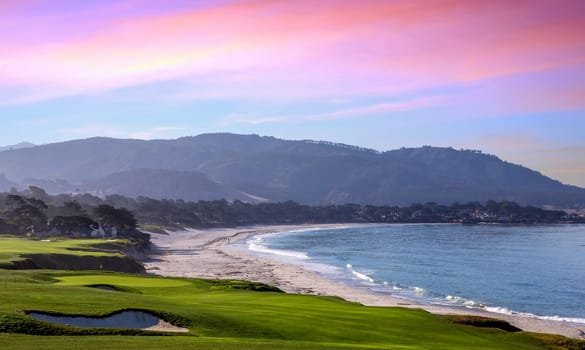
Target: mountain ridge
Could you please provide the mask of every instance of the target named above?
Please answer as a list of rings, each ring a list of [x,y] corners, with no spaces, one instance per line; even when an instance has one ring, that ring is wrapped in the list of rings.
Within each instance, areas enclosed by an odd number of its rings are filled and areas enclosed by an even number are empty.
[[[12,145],[4,146],[0,146],[0,152],[4,151],[13,150],[17,149],[28,148],[36,146],[35,144],[28,142],[24,141],[26,142],[20,142],[16,144]]]
[[[460,201],[513,200],[522,204],[579,207],[585,206],[585,189],[565,184],[530,169],[475,150],[456,150],[451,147],[414,147],[383,151],[324,141],[302,140],[284,140],[269,136],[218,133],[184,137],[172,140],[141,140],[98,137],[63,142],[10,151],[0,152],[0,170],[11,182],[59,180],[60,188],[67,182],[78,188],[104,192],[104,179],[110,177],[109,183],[126,194],[136,196],[165,181],[165,176],[174,177],[186,185],[190,176],[194,176],[193,186],[183,186],[182,194],[173,190],[167,180],[166,191],[158,191],[157,196],[175,199],[220,198],[246,200],[256,197],[277,201],[292,200],[309,204],[338,204],[350,202],[364,204],[406,205],[416,202],[450,203]],[[195,192],[206,190],[206,186],[216,189],[202,197]],[[136,181],[150,184],[142,190],[137,190]],[[210,182],[204,186],[205,181],[193,174],[205,175]],[[138,169],[150,169],[158,171],[142,174]],[[116,173],[118,181],[111,179]],[[131,176],[118,175],[130,172]],[[133,191],[124,191],[133,186]]]

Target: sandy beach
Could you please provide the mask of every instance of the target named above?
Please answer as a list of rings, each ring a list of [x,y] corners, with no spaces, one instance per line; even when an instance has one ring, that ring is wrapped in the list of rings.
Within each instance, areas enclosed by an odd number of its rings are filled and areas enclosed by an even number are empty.
[[[267,226],[178,231],[167,234],[152,234],[153,252],[151,259],[144,263],[148,273],[166,276],[228,279],[241,279],[273,285],[288,293],[337,296],[346,300],[370,306],[394,306],[413,308],[421,308],[435,314],[458,314],[475,315],[502,319],[523,330],[533,332],[557,334],[579,339],[585,339],[585,325],[549,320],[545,320],[519,315],[512,315],[486,312],[480,309],[416,304],[412,302],[387,295],[380,295],[325,279],[321,276],[300,266],[253,255],[243,251],[231,248],[228,244],[257,235],[298,229],[347,227],[347,224],[325,224],[321,225],[299,225]]]

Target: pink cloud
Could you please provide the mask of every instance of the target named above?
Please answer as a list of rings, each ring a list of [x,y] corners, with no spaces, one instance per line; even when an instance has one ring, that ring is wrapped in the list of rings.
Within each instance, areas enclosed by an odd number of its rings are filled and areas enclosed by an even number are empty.
[[[91,30],[84,31],[88,25],[82,19],[58,24],[63,28],[84,33],[70,38],[45,34],[26,20],[21,20],[22,29],[35,33],[26,43],[15,43],[7,38],[16,33],[0,34],[0,85],[7,87],[47,86],[48,95],[91,93],[158,81],[206,76],[213,94],[250,97],[270,95],[300,98],[354,95],[391,94],[456,84],[473,84],[498,77],[511,76],[575,65],[585,62],[585,42],[581,39],[585,28],[585,7],[583,2],[566,0],[554,4],[547,1],[504,1],[474,2],[462,0],[438,1],[303,1],[288,2],[269,0],[265,1],[242,1],[171,13],[138,13],[122,18],[115,16],[100,18],[99,26],[94,22]],[[184,98],[199,95],[202,91],[186,91],[181,94]],[[235,82],[230,76],[245,77]],[[47,96],[38,90],[33,96]],[[572,92],[584,86],[580,83]],[[525,91],[528,100],[532,95]]]
[[[489,81],[461,92],[453,97],[449,104],[458,112],[452,114],[452,118],[495,117],[504,115],[538,113],[561,111],[581,110],[585,109],[585,73],[585,63],[571,67],[539,72],[528,75],[505,77]]]
[[[270,123],[290,123],[307,122],[322,121],[344,119],[368,116],[389,115],[398,112],[420,109],[437,104],[441,97],[435,97],[433,98],[422,98],[393,102],[378,103],[368,105],[335,110],[327,112],[311,114],[281,116],[267,116],[257,117],[245,115],[231,115],[227,117],[222,121],[222,125],[239,124],[253,124],[251,125]]]
[[[493,1],[484,3],[474,2],[463,2],[466,6],[445,8],[440,7],[426,13],[427,17],[398,31],[392,39],[387,41],[387,45],[394,45],[398,49],[391,55],[385,55],[384,49],[380,54],[380,66],[389,71],[402,72],[411,77],[415,77],[426,83],[457,82],[468,82],[507,75],[536,71],[585,62],[585,44],[580,35],[585,29],[583,2],[565,1],[564,5],[535,1],[530,2],[516,1]]]
[[[3,17],[11,14],[14,12],[35,4],[38,1],[34,0],[3,0],[0,4],[0,17]]]

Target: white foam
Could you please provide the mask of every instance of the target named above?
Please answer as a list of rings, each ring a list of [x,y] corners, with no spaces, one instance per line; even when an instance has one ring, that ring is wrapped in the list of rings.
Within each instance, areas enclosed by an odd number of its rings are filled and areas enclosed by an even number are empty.
[[[561,316],[543,316],[530,313],[519,312],[503,307],[495,307],[485,306],[481,308],[489,312],[510,315],[521,316],[531,318],[535,318],[544,320],[548,320],[560,322],[568,322],[572,323],[585,324],[585,318],[559,317]]]
[[[359,272],[352,269],[351,268],[351,273],[356,277],[362,280],[372,283],[374,283],[374,279],[367,275]]]
[[[517,313],[512,311],[507,308],[503,307],[493,307],[485,306],[483,309],[486,311],[495,313],[506,314],[517,314]]]
[[[292,251],[286,250],[272,249],[262,245],[263,239],[259,236],[247,241],[249,250],[262,253],[275,255],[295,258],[300,259],[308,259],[309,257],[307,253],[303,252]]]
[[[448,295],[444,298],[450,303],[448,304],[454,304],[461,305],[467,307],[473,307],[482,306],[482,304],[480,304],[472,300],[467,299],[457,296]]]
[[[346,268],[348,269],[352,269],[353,265],[352,267],[352,264],[346,264]]]
[[[414,290],[417,295],[422,296],[426,295],[427,293],[427,292],[424,288],[416,287],[417,286],[413,287]]]

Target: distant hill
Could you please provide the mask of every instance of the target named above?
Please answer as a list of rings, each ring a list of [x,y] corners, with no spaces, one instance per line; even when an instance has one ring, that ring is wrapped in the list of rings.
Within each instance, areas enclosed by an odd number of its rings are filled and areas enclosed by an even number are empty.
[[[155,199],[176,198],[193,201],[204,200],[211,200],[221,198],[237,199],[250,202],[257,202],[252,198],[211,180],[203,173],[194,171],[190,172],[159,169],[135,169],[109,175],[103,178],[82,185],[81,190],[100,193],[105,195],[116,194],[132,197],[144,196]]]
[[[17,188],[18,186],[17,184],[7,179],[5,175],[4,174],[0,174],[0,192],[6,192],[10,191],[11,188]]]
[[[18,149],[34,147],[36,145],[28,142],[22,142],[14,145],[4,146],[0,146],[0,152],[10,150],[14,150]]]
[[[208,199],[217,198],[249,200],[253,198],[276,201],[291,200],[312,204],[346,203],[408,205],[414,202],[434,202],[448,204],[458,201],[512,200],[521,204],[550,205],[569,208],[585,206],[585,189],[566,185],[527,168],[506,162],[494,156],[474,151],[432,147],[408,148],[384,152],[340,144],[307,140],[292,141],[254,135],[216,134],[204,134],[172,140],[154,140],[150,141],[101,138],[69,141],[9,151],[0,153],[0,173],[4,173],[10,181],[32,183],[45,181],[105,193],[119,193],[133,196],[148,195],[158,198]]]

